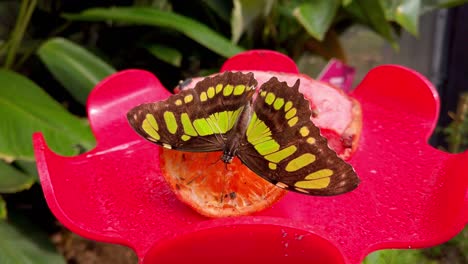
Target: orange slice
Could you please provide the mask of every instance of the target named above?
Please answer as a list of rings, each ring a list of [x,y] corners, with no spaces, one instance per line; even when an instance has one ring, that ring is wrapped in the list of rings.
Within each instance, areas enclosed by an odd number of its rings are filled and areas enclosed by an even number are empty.
[[[161,164],[162,172],[166,180],[179,199],[201,214],[210,217],[222,217],[244,215],[250,214],[267,208],[277,201],[288,192],[275,186],[249,170],[246,166],[242,165],[239,159],[235,157],[231,164],[226,164],[220,160],[221,152],[198,153],[190,152],[185,152],[163,149],[162,153]]]

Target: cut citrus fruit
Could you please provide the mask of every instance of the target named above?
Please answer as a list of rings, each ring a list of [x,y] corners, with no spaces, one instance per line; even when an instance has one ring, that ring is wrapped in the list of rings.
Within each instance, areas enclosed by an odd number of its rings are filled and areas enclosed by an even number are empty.
[[[173,191],[180,200],[204,216],[213,217],[220,217],[237,216],[251,214],[269,208],[288,192],[277,187],[259,176],[244,166],[238,158],[234,158],[233,163],[227,164],[221,161],[222,152],[195,153],[171,150],[163,148],[161,152],[161,169],[164,177]],[[343,159],[348,159],[356,149],[361,129],[361,113],[359,103],[340,90],[324,83],[316,81],[307,76],[299,74],[293,74],[258,72],[253,71],[259,86],[275,75],[281,81],[285,81],[290,85],[294,84],[298,78],[301,82],[300,91],[310,103],[313,114],[311,119],[321,130],[321,134],[328,139],[329,146]],[[204,78],[194,78],[185,89],[193,88],[197,82]]]
[[[162,173],[179,199],[203,215],[211,217],[220,217],[244,215],[259,211],[269,207],[283,196],[288,191],[278,188],[249,170],[246,166],[242,165],[238,158],[234,158],[232,163],[226,164],[220,160],[222,152],[207,152],[203,153],[185,152],[164,149],[162,153],[161,163]]]

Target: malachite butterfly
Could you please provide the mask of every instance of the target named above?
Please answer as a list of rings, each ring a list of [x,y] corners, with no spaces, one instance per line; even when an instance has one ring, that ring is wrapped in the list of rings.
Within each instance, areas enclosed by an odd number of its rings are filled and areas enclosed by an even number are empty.
[[[312,123],[309,103],[299,91],[299,80],[291,87],[274,77],[257,89],[258,84],[252,73],[226,72],[204,79],[197,83],[194,89],[185,89],[163,101],[139,105],[128,112],[127,118],[136,132],[148,140],[169,149],[197,152],[223,151],[221,161],[228,163],[236,156],[252,171],[278,187],[305,194],[326,196],[344,193],[354,189],[359,185],[359,180],[353,168],[328,147],[327,141],[320,133],[319,128]]]

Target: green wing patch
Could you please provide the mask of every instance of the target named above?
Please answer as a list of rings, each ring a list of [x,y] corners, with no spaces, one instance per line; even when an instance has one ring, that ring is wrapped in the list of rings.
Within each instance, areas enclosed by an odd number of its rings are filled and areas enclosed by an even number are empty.
[[[246,74],[240,73],[227,72],[213,77],[208,77],[196,84],[195,89],[186,89],[177,94],[173,95],[164,101],[145,104],[136,107],[128,112],[127,117],[132,127],[145,138],[163,147],[187,151],[198,151],[202,152],[222,150],[227,139],[227,135],[235,125],[244,107],[250,100],[255,91],[257,84],[252,73]]]
[[[299,79],[291,88],[284,82],[279,82],[277,78],[273,77],[259,88],[258,95],[253,104],[253,112],[240,148],[237,154],[243,163],[256,173],[279,187],[298,192],[316,195],[335,195],[349,191],[357,187],[359,181],[352,167],[337,156],[335,152],[328,147],[327,141],[320,133],[319,129],[312,123],[309,103],[299,91]]]

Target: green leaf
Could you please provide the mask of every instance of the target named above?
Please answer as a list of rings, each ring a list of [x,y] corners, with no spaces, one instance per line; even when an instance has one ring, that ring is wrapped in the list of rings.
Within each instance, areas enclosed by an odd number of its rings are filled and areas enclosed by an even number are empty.
[[[221,18],[228,23],[230,20],[231,5],[229,1],[209,0],[202,0],[203,3],[213,11]]]
[[[386,19],[390,21],[395,21],[406,30],[412,34],[416,36],[418,35],[418,24],[421,4],[421,0],[380,0],[385,9]]]
[[[197,21],[187,17],[170,12],[161,11],[153,8],[135,7],[117,7],[113,8],[95,8],[86,10],[78,14],[71,14],[65,15],[68,19],[86,21],[110,21],[123,22],[142,25],[146,25],[169,28],[180,32],[197,42],[220,55],[226,57],[230,57],[244,50],[238,46],[233,44],[227,39],[207,26]]]
[[[106,77],[117,71],[114,68],[84,48],[72,42],[62,38],[53,38],[43,43],[38,50],[38,54],[40,58],[54,76],[70,93],[80,103],[85,104],[90,91],[94,88],[97,83]]]
[[[166,46],[158,44],[148,44],[150,45],[145,45],[145,48],[153,55],[157,58],[172,65],[176,67],[180,67],[182,59],[182,55],[181,52],[176,49]]]
[[[414,35],[418,35],[418,25],[420,10],[420,0],[405,0],[400,3],[397,7],[395,11],[395,21],[399,24],[409,32]]]
[[[78,118],[68,112],[33,82],[19,74],[5,70],[0,70],[0,116],[2,116],[2,124],[0,127],[0,158],[8,160],[20,159],[27,160],[33,160],[32,135],[34,132],[41,131],[44,135],[49,146],[60,154],[67,155],[77,154],[78,150],[75,146],[79,144],[88,149],[95,145],[95,141],[88,125]]]
[[[34,184],[36,179],[32,176],[24,173],[15,168],[11,165],[3,161],[0,161],[0,193],[13,193],[28,189]]]
[[[20,264],[24,263],[45,264],[66,264],[65,259],[61,255],[57,253],[56,249],[48,239],[46,234],[41,231],[36,225],[15,219],[15,224],[11,223],[4,220],[0,220],[0,263],[15,263]]]
[[[392,44],[396,48],[398,47],[394,37],[392,28],[390,24],[386,19],[386,15],[383,7],[381,1],[375,1],[355,0],[345,7],[345,10],[355,18],[359,22],[367,25]]]
[[[374,252],[367,256],[363,263],[364,264],[395,264],[408,263],[429,264],[435,264],[439,262],[429,259],[425,257],[421,250],[380,250]]]
[[[301,25],[305,28],[308,33],[316,39],[322,41],[332,22],[340,5],[341,1],[339,0],[334,0],[330,1],[324,0],[317,0],[304,3],[300,5],[294,9],[293,14]]]
[[[16,160],[13,164],[18,167],[21,171],[30,176],[34,178],[36,182],[40,179],[39,178],[37,170],[36,162],[34,161],[20,160]]]
[[[4,201],[1,195],[0,196],[0,221],[6,219],[7,215],[7,211],[5,199]]]
[[[252,24],[257,18],[268,15],[270,13],[274,0],[233,0],[234,7],[232,12],[231,21],[231,30],[232,36],[231,38],[232,42],[237,43],[242,35],[248,28],[252,28]]]

